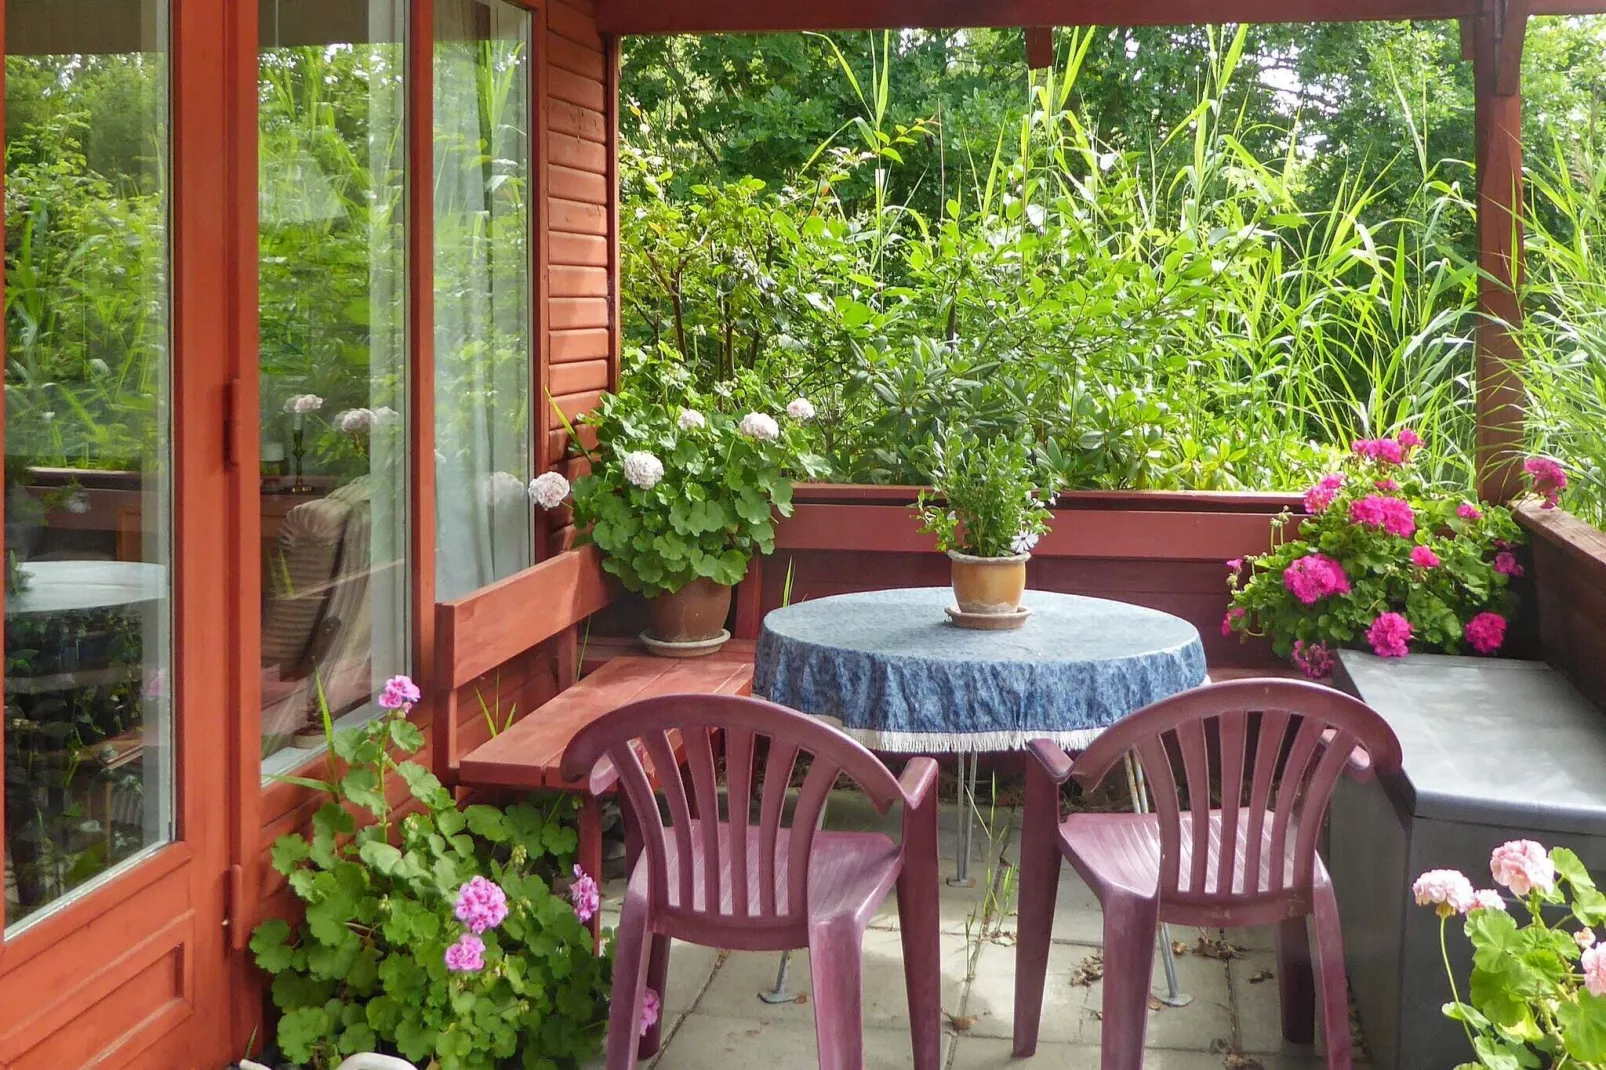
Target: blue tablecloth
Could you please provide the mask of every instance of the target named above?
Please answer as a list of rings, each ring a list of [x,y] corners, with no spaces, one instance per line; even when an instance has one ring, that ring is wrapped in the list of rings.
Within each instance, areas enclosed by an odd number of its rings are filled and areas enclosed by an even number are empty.
[[[757,649],[754,693],[833,722],[873,749],[911,753],[998,751],[1023,748],[1031,739],[1047,738],[1069,748],[1085,747],[1105,728],[1146,704],[1202,684],[1206,677],[1204,650],[1194,625],[1156,610],[1106,600],[1036,591],[1026,593],[1032,616],[1019,631],[988,632],[963,629],[949,624],[943,610],[954,602],[948,587],[859,593],[806,601],[768,614]]]

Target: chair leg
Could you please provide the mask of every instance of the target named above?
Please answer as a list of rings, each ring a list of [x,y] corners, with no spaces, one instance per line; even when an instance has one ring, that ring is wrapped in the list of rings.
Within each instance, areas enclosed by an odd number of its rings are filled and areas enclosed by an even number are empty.
[[[1058,787],[1028,762],[1028,791],[1022,829],[1018,891],[1013,1053],[1018,1059],[1032,1056],[1037,1047],[1055,903],[1062,858],[1057,836],[1058,822]]]
[[[648,975],[648,956],[650,948],[648,907],[645,898],[626,893],[617,934],[609,1013],[606,1059],[606,1070],[633,1070],[637,1058],[640,1019]]]
[[[671,938],[663,935],[654,935],[651,940],[647,971],[647,987],[657,992],[660,998],[660,1018],[640,1040],[637,1054],[639,1059],[649,1058],[657,1053],[661,1045],[662,1031],[664,1027],[663,1012],[667,998],[667,979],[671,946]]]
[[[1323,1027],[1328,1070],[1352,1070],[1353,1058],[1348,985],[1338,908],[1332,887],[1328,885],[1316,889],[1313,903],[1316,961],[1321,991]]]
[[[936,798],[933,792],[925,808],[930,812],[916,815],[923,844],[910,843],[906,832],[904,865],[897,884],[897,898],[915,1070],[937,1070],[942,1060],[942,968],[940,946],[940,912]]]
[[[1277,974],[1281,1011],[1283,1038],[1291,1043],[1310,1044],[1315,1038],[1315,995],[1309,934],[1305,917],[1281,921],[1276,930]]]
[[[863,932],[851,920],[838,919],[820,926],[811,926],[809,947],[814,1009],[820,1070],[862,1070],[863,1056],[862,984],[861,965]]]
[[[1111,892],[1104,900],[1104,957],[1101,1070],[1142,1070],[1158,923],[1158,901]]]

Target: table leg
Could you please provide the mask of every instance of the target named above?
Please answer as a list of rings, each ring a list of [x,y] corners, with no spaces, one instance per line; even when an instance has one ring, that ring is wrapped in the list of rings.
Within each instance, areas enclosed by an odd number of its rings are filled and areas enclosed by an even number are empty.
[[[1162,1003],[1174,1007],[1186,1006],[1193,1001],[1193,997],[1180,992],[1169,925],[1161,922],[1158,935],[1163,969],[1167,984],[1167,994],[1160,998]],[[1135,813],[1146,814],[1150,810],[1145,779],[1140,766],[1129,752],[1125,760],[1127,776]]]
[[[769,1004],[782,1004],[795,1002],[799,998],[789,992],[788,986],[790,951],[782,951],[774,986],[770,991],[759,993],[759,999]],[[823,828],[829,806],[829,795],[822,805],[817,828]]]
[[[979,752],[968,755],[969,768],[967,777],[967,755],[961,751],[959,755],[959,772],[957,789],[959,806],[958,823],[958,846],[955,876],[947,881],[949,885],[955,887],[974,887],[974,879],[970,874],[970,866],[975,818],[975,798],[979,767]]]

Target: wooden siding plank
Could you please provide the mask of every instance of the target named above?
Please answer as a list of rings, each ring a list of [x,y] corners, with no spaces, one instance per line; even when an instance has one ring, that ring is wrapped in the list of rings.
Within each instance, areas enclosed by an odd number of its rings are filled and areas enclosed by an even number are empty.
[[[554,265],[591,266],[607,268],[609,260],[608,242],[604,238],[594,235],[550,232],[550,263]]]
[[[549,32],[601,53],[603,43],[593,14],[581,11],[563,2],[552,2],[548,8]]]
[[[576,43],[556,34],[548,34],[549,57],[553,65],[580,76],[601,82],[604,77],[604,58],[600,51]]]
[[[554,132],[548,135],[549,163],[602,175],[607,173],[607,153],[604,146],[565,134]],[[558,73],[555,68],[549,71],[549,77]]]
[[[610,326],[607,300],[603,298],[551,298],[549,302],[549,312],[548,325],[555,330],[606,327]]]
[[[548,196],[548,225],[553,232],[587,234],[605,238],[608,233],[608,216],[606,207]]]
[[[611,293],[607,271],[601,267],[586,267],[570,265],[556,265],[549,272],[551,297],[568,297],[607,296]]]
[[[601,401],[603,391],[599,389],[591,392],[574,395],[554,396],[554,402],[572,424],[582,416],[597,407]]]
[[[570,448],[568,432],[560,426],[548,431],[548,455],[554,463],[569,456]],[[576,427],[576,435],[587,450],[595,450],[599,444],[595,428],[588,425],[580,425]]]
[[[589,204],[604,205],[608,203],[606,177],[600,173],[553,165],[547,169],[547,195]]]
[[[593,109],[580,107],[563,100],[554,98],[549,100],[549,121],[551,130],[601,143],[606,141],[606,127],[603,115]]]
[[[573,361],[583,361],[609,358],[611,350],[611,334],[605,327],[575,330],[560,330],[550,332],[549,341],[550,360],[553,365]]]
[[[551,371],[550,384],[554,395],[576,394],[588,391],[606,389],[608,385],[609,365],[605,359],[591,361],[556,364]]]
[[[548,93],[550,97],[600,113],[604,113],[606,92],[602,82],[580,76],[554,66],[548,72]]]

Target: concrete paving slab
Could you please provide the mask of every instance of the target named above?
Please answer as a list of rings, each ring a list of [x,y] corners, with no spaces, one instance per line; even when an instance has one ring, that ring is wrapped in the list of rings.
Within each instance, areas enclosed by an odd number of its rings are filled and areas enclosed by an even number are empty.
[[[761,1068],[765,1070],[818,1070],[818,1049],[812,1024],[800,1022],[758,1021],[693,1014],[684,1019],[671,1044],[661,1053],[655,1064],[656,1070],[720,1070],[724,1068]],[[909,1033],[905,1030],[866,1027],[864,1037],[864,1070],[907,1070],[912,1061]],[[950,1040],[945,1037],[945,1059]]]

